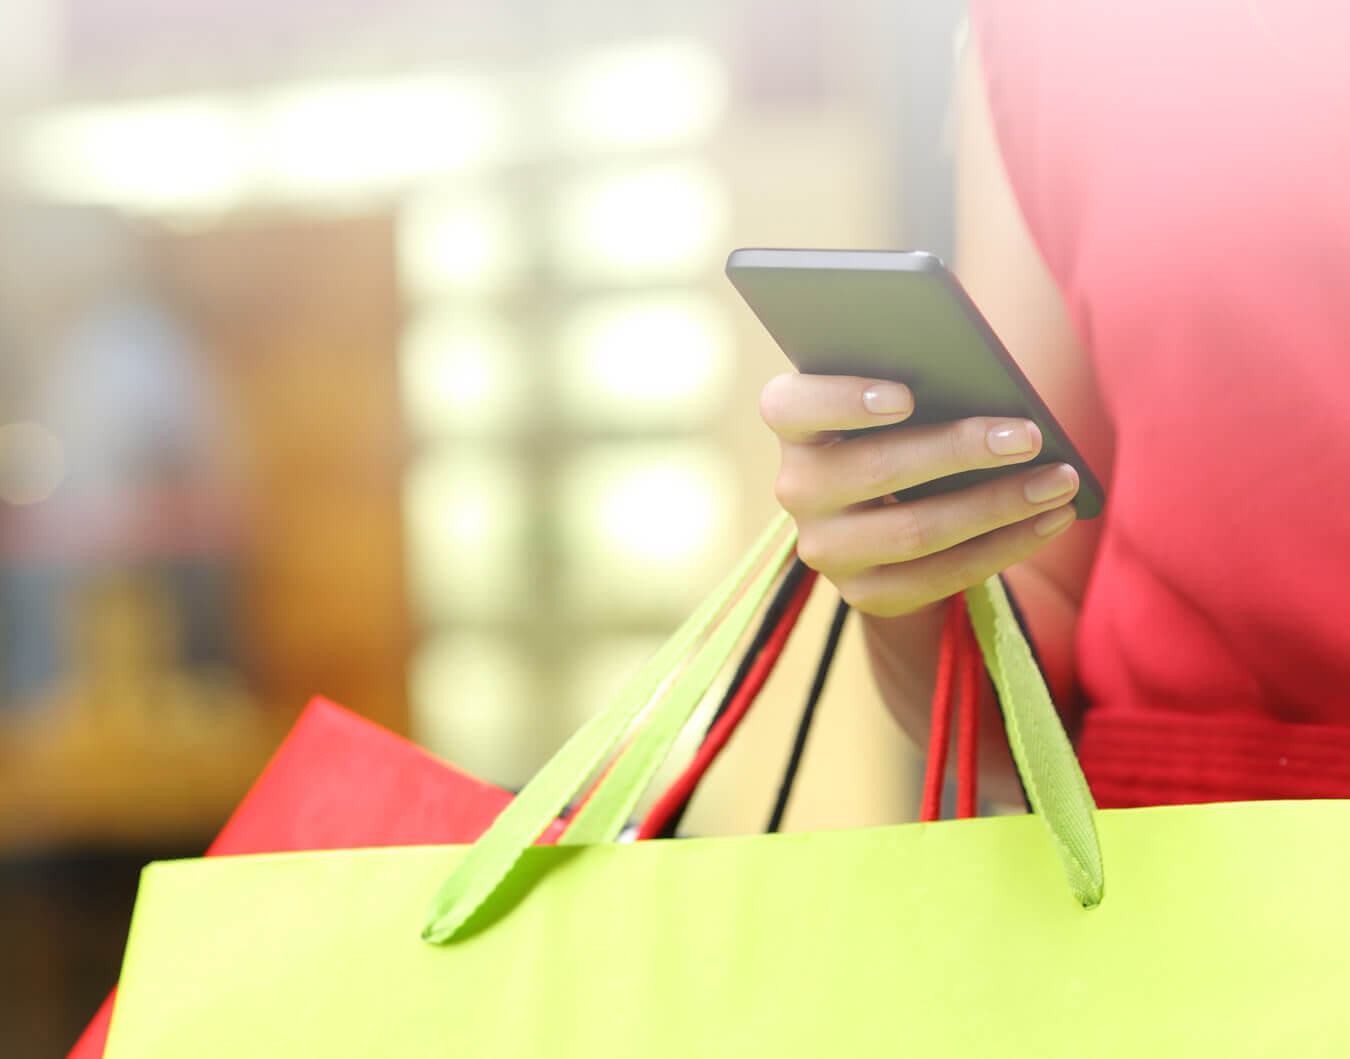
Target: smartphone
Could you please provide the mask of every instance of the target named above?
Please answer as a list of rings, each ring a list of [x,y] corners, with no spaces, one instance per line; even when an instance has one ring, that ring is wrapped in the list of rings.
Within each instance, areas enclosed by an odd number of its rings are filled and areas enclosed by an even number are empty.
[[[975,305],[938,257],[922,252],[786,249],[755,249],[732,251],[726,266],[727,276],[792,363],[803,373],[845,375],[904,382],[915,395],[915,414],[891,430],[976,416],[1023,418],[1036,422],[1043,436],[1043,449],[1034,460],[1011,467],[983,469],[954,475],[904,491],[902,498],[915,498],[949,491],[1032,465],[1064,462],[1076,467],[1081,485],[1073,503],[1078,518],[1096,518],[1104,504],[1103,488]]]

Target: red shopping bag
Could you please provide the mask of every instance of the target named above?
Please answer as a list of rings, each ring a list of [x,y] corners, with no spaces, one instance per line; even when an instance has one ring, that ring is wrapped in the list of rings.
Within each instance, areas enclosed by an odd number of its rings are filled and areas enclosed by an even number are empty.
[[[510,801],[511,794],[456,769],[404,739],[328,701],[317,698],[311,702],[207,852],[207,856],[273,852],[470,843],[476,840]],[[115,993],[110,995],[69,1054],[69,1059],[102,1059]],[[552,843],[563,829],[560,821],[542,835],[539,842]]]

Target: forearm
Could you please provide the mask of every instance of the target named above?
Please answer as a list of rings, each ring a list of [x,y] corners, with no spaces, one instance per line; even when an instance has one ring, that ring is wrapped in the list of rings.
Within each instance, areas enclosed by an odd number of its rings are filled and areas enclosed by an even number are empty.
[[[927,744],[944,612],[942,603],[912,614],[891,618],[862,614],[867,650],[875,681],[890,712],[919,747]],[[1025,618],[1045,670],[1051,693],[1068,725],[1077,720],[1073,665],[1073,644],[1078,608],[1051,580],[1029,563],[1017,564],[1005,573],[1007,584]],[[984,713],[981,719],[980,774],[981,791],[997,801],[1018,805],[1022,799],[994,696],[989,688],[982,697]]]

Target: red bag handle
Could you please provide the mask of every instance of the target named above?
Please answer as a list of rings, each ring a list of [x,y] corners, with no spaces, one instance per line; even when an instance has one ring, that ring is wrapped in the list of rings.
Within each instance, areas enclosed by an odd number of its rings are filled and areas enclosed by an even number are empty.
[[[959,593],[948,601],[940,649],[936,684],[932,704],[930,730],[920,820],[926,822],[940,820],[947,761],[950,748],[952,719],[959,705],[957,741],[957,818],[975,817],[978,806],[978,730],[982,688],[983,662],[968,615],[964,595]]]
[[[940,650],[920,821],[937,821],[940,816],[953,716],[957,716],[957,818],[969,818],[978,814],[978,745],[984,665],[966,609],[964,595],[957,594],[948,601]],[[660,837],[676,814],[680,812],[750,710],[772,672],[815,584],[816,573],[809,570],[793,591],[785,611],[688,766],[654,806],[639,829],[638,839]]]
[[[637,836],[639,840],[659,837],[671,816],[686,803],[712,764],[719,756],[755,701],[776,665],[809,597],[817,576],[816,571],[808,571],[794,591],[784,613],[725,710],[712,727],[696,755],[672,786],[663,794],[644,821]]]

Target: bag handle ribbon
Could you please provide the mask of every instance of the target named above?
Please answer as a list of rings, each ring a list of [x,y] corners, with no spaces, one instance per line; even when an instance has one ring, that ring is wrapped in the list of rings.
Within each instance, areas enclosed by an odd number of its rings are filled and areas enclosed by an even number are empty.
[[[454,940],[531,844],[558,815],[613,748],[645,713],[645,722],[583,807],[574,815],[559,845],[584,845],[614,841],[631,816],[633,808],[757,612],[796,545],[787,516],[780,513],[731,572],[644,666],[631,678],[612,703],[580,728],[533,778],[446,878],[426,910],[422,938],[436,945]],[[1104,889],[1101,856],[1092,816],[1095,806],[1053,703],[998,577],[966,590],[967,604],[976,636],[1002,703],[1012,753],[1032,807],[1048,828],[1074,897],[1087,908],[1099,903]]]

